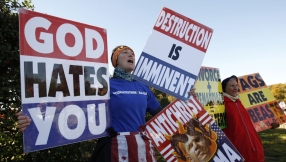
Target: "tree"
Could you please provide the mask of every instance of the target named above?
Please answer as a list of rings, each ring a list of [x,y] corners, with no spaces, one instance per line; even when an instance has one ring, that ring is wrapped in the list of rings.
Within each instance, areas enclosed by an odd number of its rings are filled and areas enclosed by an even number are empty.
[[[167,94],[155,89],[155,88],[150,87],[150,88],[159,102],[162,108],[164,108],[168,105],[173,101],[175,100],[175,97],[172,96]],[[152,115],[148,113],[147,112],[146,118],[145,116],[146,121],[150,120],[152,117]]]
[[[285,103],[286,101],[286,84],[283,84],[279,83],[281,84],[276,84],[269,86],[270,89],[272,93],[278,102],[284,101]]]
[[[21,3],[18,2],[18,0],[1,0],[0,5],[0,49],[1,53],[0,58],[0,110],[0,150],[1,154],[0,157],[1,161],[9,161],[16,158],[21,157],[22,146],[21,145],[22,141],[18,134],[16,129],[15,114],[15,108],[20,106],[21,102],[20,97],[20,82],[19,55],[18,14],[17,12],[18,8],[23,7],[30,9],[34,7],[31,2],[26,0]]]

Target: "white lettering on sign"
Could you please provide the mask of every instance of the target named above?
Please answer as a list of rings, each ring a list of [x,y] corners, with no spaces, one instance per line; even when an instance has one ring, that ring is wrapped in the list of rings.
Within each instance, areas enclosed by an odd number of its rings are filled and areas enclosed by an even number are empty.
[[[69,24],[62,24],[58,29],[56,33],[56,40],[61,51],[68,56],[72,56],[70,57],[76,56],[81,52],[83,45],[83,39],[81,34],[77,27],[73,25]],[[73,47],[71,47],[66,44],[65,37],[67,33],[72,33],[75,38],[75,43]]]
[[[43,145],[47,144],[47,142],[51,128],[54,117],[55,112],[56,108],[57,107],[47,107],[46,110],[45,115],[45,119],[43,119],[43,116],[39,107],[35,107],[37,108],[32,108],[28,109],[29,112],[33,121],[35,124],[39,132],[35,145]]]
[[[88,124],[89,130],[93,135],[97,135],[102,133],[104,132],[106,128],[106,123],[107,125],[105,118],[102,117],[105,116],[106,116],[105,104],[98,104],[98,111],[99,121],[98,125],[96,124]],[[88,106],[87,104],[88,118],[88,122],[91,123],[96,123],[96,113],[95,108],[96,108],[94,104],[89,104]]]
[[[57,30],[55,34],[56,38],[56,44],[64,55],[72,57],[79,55],[83,48],[83,44],[85,43],[86,58],[99,58],[103,54],[104,50],[104,42],[102,36],[95,30],[85,28],[84,32],[85,40],[83,38],[82,34],[77,27],[73,25],[68,23],[63,23],[65,24],[60,25]],[[49,54],[54,52],[55,43],[54,40],[54,34],[46,32],[40,32],[39,40],[40,38],[44,42],[39,42],[36,37],[36,29],[43,28],[47,30],[53,25],[50,21],[45,18],[41,17],[33,17],[25,24],[24,31],[24,35],[29,46],[36,51],[43,54]],[[68,33],[72,34],[75,39],[75,44],[71,47],[66,44],[65,37]],[[95,40],[100,47],[93,49],[93,40]]]
[[[223,145],[222,143],[222,148],[223,148],[226,154],[226,156],[224,155],[220,149],[219,148],[216,155],[214,155],[213,160],[213,161],[218,162],[235,162],[236,160],[239,161],[241,160],[241,157],[230,147],[225,143]]]
[[[38,17],[34,17],[27,22],[24,29],[24,33],[27,43],[36,51],[40,53],[47,54],[53,52],[54,47],[53,44],[53,34],[42,32],[41,31],[40,36],[39,38],[43,40],[44,42],[45,43],[38,42],[36,38],[36,29],[41,27],[47,30],[48,30],[51,24],[52,23],[48,20],[44,18]]]
[[[78,138],[83,132],[85,128],[86,122],[85,116],[84,113],[81,108],[76,105],[68,105],[63,109],[59,115],[58,122],[58,127],[61,133],[66,139],[70,139],[70,140]],[[69,128],[68,121],[68,118],[72,115],[73,115],[77,118],[72,118],[72,119],[69,123],[72,123],[72,125],[77,124],[75,128],[73,129]]]
[[[136,69],[133,74],[137,76],[141,77],[147,81],[148,81],[156,85],[166,89],[172,92],[177,93],[181,96],[183,96],[186,98],[189,96],[188,92],[191,88],[195,81],[196,80],[192,78],[181,73],[180,72],[163,65],[143,56],[141,56],[139,60],[137,66],[140,68],[136,68]]]
[[[199,24],[194,22],[190,22],[175,15],[169,14],[171,13],[166,13],[166,11],[162,10],[156,23],[155,26],[159,28],[165,32],[169,33],[175,36],[199,47],[199,46],[205,49],[207,49],[209,43],[212,35],[212,33],[209,33],[209,31],[199,26]]]
[[[185,102],[179,100],[168,107],[155,119],[149,124],[146,127],[147,132],[150,134],[150,139],[151,137],[156,145],[156,146],[160,146],[162,144],[166,141],[164,134],[173,134],[177,131],[178,127],[178,125],[177,121],[181,121],[184,123],[186,123],[193,118],[192,114],[198,115],[197,114],[201,111],[202,111],[201,107],[191,98],[191,99],[193,103],[189,102],[185,103]],[[204,117],[198,119],[203,123],[211,122],[212,118],[210,117],[203,119]],[[207,115],[206,111],[203,116]]]
[[[45,115],[44,113],[45,118],[44,119],[40,108],[38,107],[28,109],[28,110],[33,121],[34,122],[39,133],[36,141],[35,145],[46,145],[49,137],[52,125],[54,119],[59,120],[54,122],[59,124],[57,126],[61,135],[67,139],[71,140],[80,137],[83,133],[86,127],[86,122],[87,120],[88,127],[91,134],[95,135],[102,134],[105,130],[107,124],[106,121],[106,107],[105,103],[100,103],[102,104],[98,104],[98,109],[96,109],[95,105],[91,104],[87,105],[87,117],[82,108],[76,105],[69,105],[63,108],[59,115],[58,119],[54,118],[55,114],[56,107],[46,107]],[[68,123],[71,123],[72,126],[76,125],[76,128],[70,128]],[[68,118],[73,114],[73,119]],[[98,112],[98,114],[95,113]]]

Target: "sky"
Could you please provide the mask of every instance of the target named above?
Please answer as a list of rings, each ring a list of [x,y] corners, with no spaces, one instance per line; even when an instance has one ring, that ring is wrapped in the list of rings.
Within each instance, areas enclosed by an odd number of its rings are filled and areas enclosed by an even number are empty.
[[[34,0],[32,2],[35,7],[34,11],[103,28],[107,29],[108,56],[110,57],[112,49],[118,45],[128,45],[133,49],[136,55],[136,60],[138,59],[145,45],[162,8],[166,7],[185,16],[213,29],[213,34],[207,51],[203,61],[202,66],[219,68],[221,79],[234,75],[241,76],[255,73],[259,73],[267,85],[282,83],[286,83],[286,18],[286,1],[254,0],[250,1],[244,0],[217,0],[215,1],[205,0],[122,0]],[[113,67],[109,63],[109,70],[112,75]]]

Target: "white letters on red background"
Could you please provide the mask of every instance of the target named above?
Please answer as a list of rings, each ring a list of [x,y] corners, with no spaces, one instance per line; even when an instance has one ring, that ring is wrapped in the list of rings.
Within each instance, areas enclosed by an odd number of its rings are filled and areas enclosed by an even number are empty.
[[[22,55],[29,55],[52,58],[71,59],[70,57],[73,57],[73,60],[84,61],[91,61],[95,62],[108,63],[108,59],[102,57],[105,54],[107,54],[107,40],[106,33],[105,29],[87,25],[83,25],[79,23],[72,21],[57,21],[54,17],[48,16],[50,15],[39,14],[39,16],[30,16],[30,14],[26,14],[24,20],[20,22],[20,26],[23,26],[22,30],[20,37],[26,39],[21,39],[21,47],[25,47],[25,49],[20,49]],[[21,12],[30,12],[25,10]]]
[[[154,27],[154,29],[167,35],[173,38],[183,42],[195,48],[204,52],[206,52],[207,49],[212,35],[212,29],[201,24],[195,21],[175,13],[171,10],[164,8],[161,12]]]
[[[57,98],[63,96],[65,97],[61,101],[81,100],[88,96],[83,93],[89,88],[94,88],[98,90],[98,88],[109,87],[106,83],[109,84],[108,79],[108,67],[107,44],[107,38],[105,29],[87,25],[84,25],[73,21],[65,20],[58,20],[61,18],[56,18],[45,14],[37,13],[36,15],[30,14],[31,11],[21,9],[20,13],[20,40],[21,68],[21,72],[26,75],[21,75],[23,81],[22,92],[32,89],[33,98],[22,95],[22,97],[28,99],[23,101],[25,103],[32,101],[37,101],[38,97],[47,101],[56,101],[48,94],[51,87],[50,85],[55,77],[53,76],[49,75],[57,70],[56,67],[61,66],[62,72],[58,72],[57,83],[66,85],[65,92],[69,92],[67,94],[61,95],[57,92]],[[43,80],[44,86],[39,88],[39,84],[35,82],[32,88],[27,85],[27,74],[32,75],[28,79],[33,78],[37,80]],[[95,94],[84,99],[108,99],[110,95],[102,96]],[[71,72],[71,66],[76,67],[81,67],[81,71]],[[80,87],[80,95],[74,93],[74,87]],[[30,62],[33,68],[25,69],[25,65]],[[86,82],[88,77],[90,82],[90,83],[88,88]],[[86,68],[93,70],[89,74]],[[68,82],[63,84],[63,77]],[[79,81],[75,84],[75,76]],[[45,92],[40,93],[42,89],[48,92]],[[73,98],[76,96],[80,96],[82,98]],[[40,63],[42,67],[37,67]]]
[[[43,28],[48,30],[52,23],[48,20],[42,17],[33,17],[26,23],[24,31],[26,40],[30,47],[36,51],[43,54],[48,54],[54,52],[54,37],[56,37],[56,42],[62,53],[68,56],[73,57],[79,55],[83,48],[83,37],[81,33],[77,27],[71,24],[66,23],[61,25],[57,30],[55,35],[51,33],[45,32],[40,32],[39,39],[43,40],[44,42],[37,41],[36,36],[36,28]],[[102,36],[96,31],[91,29],[85,28],[85,42],[86,58],[98,58],[102,55],[105,47],[93,50],[92,42],[94,38],[99,44],[104,44]],[[75,39],[75,43],[73,47],[68,46],[65,41],[65,37],[67,33],[71,33]]]

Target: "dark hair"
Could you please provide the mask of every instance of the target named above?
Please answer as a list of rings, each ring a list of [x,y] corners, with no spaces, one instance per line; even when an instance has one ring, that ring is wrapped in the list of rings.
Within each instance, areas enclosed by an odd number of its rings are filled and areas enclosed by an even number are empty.
[[[237,84],[238,82],[238,78],[234,75],[231,76],[227,78],[222,81],[222,88],[223,92],[227,92],[226,91],[225,89],[227,84],[230,80],[231,78],[232,80],[232,78],[236,80]]]
[[[193,134],[191,134],[191,136],[197,135],[200,136],[201,138],[204,138],[209,146],[212,145],[211,140],[209,138],[211,138],[211,136],[206,136],[201,132],[197,130],[195,130]],[[208,138],[208,137],[210,137]],[[210,130],[211,131],[211,130]]]

